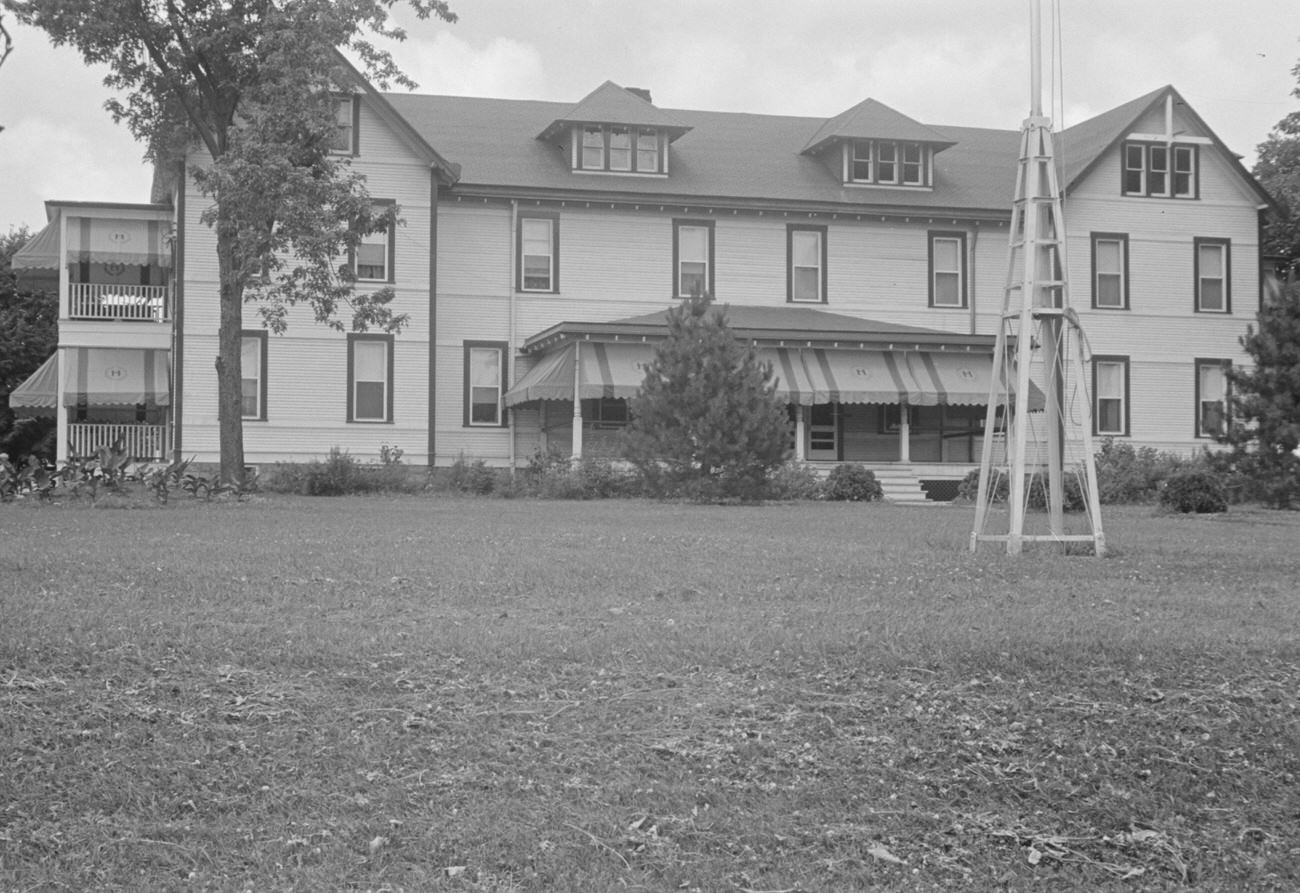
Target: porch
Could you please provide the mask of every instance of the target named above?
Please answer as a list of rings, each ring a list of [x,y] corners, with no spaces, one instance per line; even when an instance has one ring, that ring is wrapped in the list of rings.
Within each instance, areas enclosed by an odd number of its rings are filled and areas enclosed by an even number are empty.
[[[123,443],[126,454],[134,460],[167,461],[167,426],[163,424],[143,424],[68,423],[67,430],[68,458],[82,458],[92,456],[101,448],[116,443]]]

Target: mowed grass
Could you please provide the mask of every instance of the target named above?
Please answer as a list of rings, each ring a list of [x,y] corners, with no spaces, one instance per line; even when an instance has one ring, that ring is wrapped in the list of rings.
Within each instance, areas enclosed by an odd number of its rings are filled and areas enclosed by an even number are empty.
[[[619,501],[581,503],[430,498],[258,499],[120,509],[119,502],[0,506],[0,890],[746,891],[925,890],[1294,890],[1300,888],[1300,515],[1246,509],[1211,518],[1162,516],[1145,507],[1105,514],[1112,554],[1102,560],[1036,548],[1013,560],[991,545],[967,552],[973,509],[834,504],[719,507]]]

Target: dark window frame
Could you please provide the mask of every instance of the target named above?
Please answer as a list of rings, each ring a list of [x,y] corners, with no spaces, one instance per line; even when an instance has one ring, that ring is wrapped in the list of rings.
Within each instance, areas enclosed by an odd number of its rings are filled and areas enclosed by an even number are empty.
[[[1223,405],[1223,433],[1227,433],[1231,427],[1231,384],[1228,373],[1232,366],[1232,360],[1225,358],[1209,358],[1199,357],[1194,359],[1194,378],[1193,433],[1195,438],[1200,439],[1217,440],[1217,435],[1203,431],[1202,418],[1201,368],[1217,366],[1224,372],[1224,390],[1221,401]]]
[[[1130,309],[1130,276],[1129,253],[1129,237],[1128,233],[1102,232],[1092,232],[1090,236],[1091,256],[1091,274],[1092,308],[1105,311],[1120,310],[1126,311]],[[1101,241],[1112,241],[1119,242],[1121,246],[1121,301],[1120,305],[1100,304],[1099,299],[1100,290],[1098,277],[1099,273],[1097,259],[1097,244]]]
[[[268,417],[267,410],[268,384],[267,377],[269,351],[268,342],[268,332],[265,328],[254,330],[241,330],[241,353],[243,340],[254,339],[259,342],[258,413],[251,415],[243,413],[241,393],[241,418],[246,421],[266,421]],[[241,390],[244,376],[243,363],[241,357]]]
[[[681,285],[680,231],[684,227],[694,227],[706,229],[707,235],[707,252],[704,291],[716,297],[715,284],[715,221],[699,219],[674,218],[672,222],[673,230],[672,255],[672,270],[673,278],[672,293],[675,299],[688,299],[691,295],[683,292]]]
[[[383,231],[386,243],[386,269],[384,278],[364,278],[359,275],[358,252],[356,248],[349,249],[349,264],[356,283],[366,283],[394,284],[396,280],[396,240],[395,236],[396,224],[394,223],[385,227]],[[397,204],[394,199],[374,198],[369,202],[373,206],[396,209]]]
[[[1126,355],[1093,355],[1092,360],[1091,378],[1092,394],[1092,419],[1093,435],[1100,437],[1131,437],[1131,366],[1130,357]],[[1102,398],[1098,389],[1098,369],[1101,364],[1120,364],[1123,369],[1123,384],[1122,431],[1102,431],[1100,422],[1099,402]]]
[[[558,294],[560,289],[560,213],[553,211],[528,210],[517,215],[515,256],[516,264],[516,292],[527,294]],[[551,224],[551,287],[542,289],[525,287],[524,249],[523,233],[525,220],[548,220]]]
[[[1206,237],[1193,238],[1194,312],[1218,315],[1232,315],[1231,291],[1231,242],[1230,238]],[[1203,307],[1202,296],[1200,262],[1201,248],[1207,246],[1220,246],[1223,250],[1223,268],[1222,272],[1223,292],[1223,307],[1219,309],[1207,309]]]
[[[478,429],[504,428],[508,425],[506,408],[503,399],[508,386],[508,372],[509,362],[507,341],[468,340],[463,342],[463,427]],[[471,377],[471,356],[474,349],[495,349],[499,354],[499,377],[497,406],[498,420],[490,423],[472,421],[473,399]]]
[[[1120,168],[1120,193],[1125,196],[1194,200],[1200,199],[1199,190],[1200,156],[1198,144],[1172,143],[1138,140],[1128,140],[1121,143]],[[1158,172],[1164,177],[1165,189],[1160,191],[1152,190],[1152,149],[1166,150],[1164,170]],[[1176,192],[1175,181],[1178,175],[1177,162],[1180,155],[1184,155],[1190,159],[1191,170],[1185,173],[1188,179],[1188,191],[1183,193]],[[1129,167],[1129,150],[1140,151],[1142,163],[1140,168]],[[1140,171],[1140,187],[1131,190],[1127,181],[1132,171]]]
[[[828,285],[828,227],[824,225],[804,224],[787,224],[787,303],[800,304],[827,304],[829,292]],[[795,267],[793,253],[794,236],[795,232],[814,232],[819,234],[820,248],[819,257],[820,269],[819,296],[817,300],[799,299],[795,298]]]
[[[350,115],[351,119],[349,144],[348,148],[329,148],[329,155],[358,157],[360,153],[359,127],[360,119],[360,105],[357,94],[349,93],[331,93],[332,102],[348,102],[350,106]]]
[[[927,274],[928,306],[935,309],[952,310],[967,309],[969,304],[968,263],[967,251],[968,247],[967,233],[963,231],[931,230],[927,232]],[[935,276],[936,272],[935,261],[935,242],[940,239],[956,239],[959,244],[958,253],[959,267],[958,272],[959,278],[960,302],[957,304],[937,303],[936,299]]]
[[[394,405],[395,339],[392,334],[376,333],[347,333],[347,386],[346,417],[347,423],[368,424],[392,424],[394,420]],[[380,342],[386,344],[385,418],[356,418],[355,381],[355,345],[361,342]]]

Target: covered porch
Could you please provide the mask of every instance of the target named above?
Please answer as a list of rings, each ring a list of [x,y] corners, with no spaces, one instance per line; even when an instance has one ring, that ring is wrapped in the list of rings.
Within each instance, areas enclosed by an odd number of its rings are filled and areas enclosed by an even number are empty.
[[[958,475],[979,460],[993,369],[993,336],[966,335],[893,325],[807,308],[727,307],[728,322],[735,335],[755,346],[759,359],[773,366],[777,397],[789,406],[793,432],[792,452],[796,461],[831,465],[841,462],[901,466],[947,466]],[[638,391],[657,342],[666,335],[665,313],[603,323],[561,323],[527,340],[517,367],[527,369],[503,397],[517,431],[536,430],[540,450],[568,447],[570,456],[608,455],[616,448],[617,431],[629,421],[627,400]]]

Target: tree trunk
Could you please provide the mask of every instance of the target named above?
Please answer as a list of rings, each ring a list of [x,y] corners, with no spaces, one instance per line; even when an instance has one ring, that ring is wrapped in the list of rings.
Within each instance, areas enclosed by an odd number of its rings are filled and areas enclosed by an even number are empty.
[[[235,238],[219,222],[216,228],[219,266],[219,287],[220,317],[216,360],[220,462],[220,477],[223,484],[244,484],[244,456],[242,418],[242,289],[235,260],[236,252]]]

